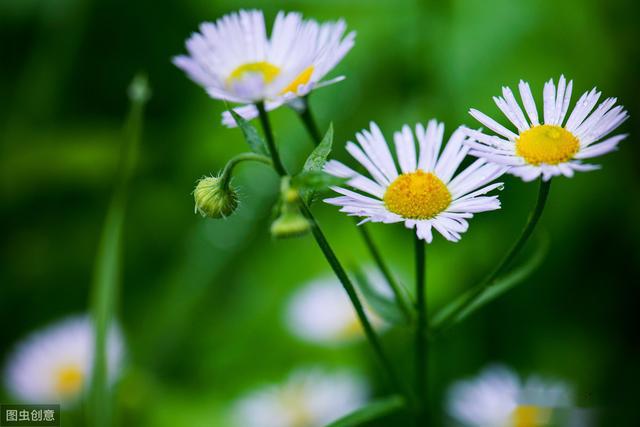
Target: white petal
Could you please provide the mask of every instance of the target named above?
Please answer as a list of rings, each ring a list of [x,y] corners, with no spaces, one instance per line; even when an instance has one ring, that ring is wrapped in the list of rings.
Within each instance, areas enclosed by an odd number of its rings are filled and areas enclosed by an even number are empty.
[[[438,160],[435,170],[435,174],[446,184],[450,181],[453,175],[470,149],[463,143],[467,137],[467,133],[464,127],[459,127],[452,135],[446,145],[441,156]]]
[[[489,128],[495,132],[511,140],[515,140],[517,137],[517,135],[483,113],[475,109],[470,109],[469,113],[481,123]]]
[[[544,84],[543,97],[544,120],[545,124],[554,124],[555,114],[556,109],[555,108],[556,103],[555,100],[555,86],[552,78]]]
[[[354,143],[350,141],[347,144],[346,148],[349,153],[363,166],[367,169],[367,170],[378,183],[385,186],[389,185],[389,180],[383,175],[379,169],[361,149]]]
[[[607,139],[599,143],[592,145],[587,148],[580,150],[573,158],[580,159],[584,159],[596,157],[610,152],[616,150],[619,142],[628,136],[627,134],[622,134]]]
[[[535,126],[539,124],[538,114],[533,96],[530,87],[528,83],[521,80],[519,83],[519,87],[520,95],[522,99],[523,103],[531,122],[532,126]]]
[[[596,104],[601,94],[594,88],[589,92],[585,92],[578,101],[575,106],[564,127],[571,132],[574,132],[576,128],[580,125]]]
[[[415,147],[415,142],[410,128],[406,125],[404,125],[401,132],[394,132],[394,144],[395,142],[397,156],[401,171],[404,173],[408,173],[415,172],[417,168],[416,154]]]

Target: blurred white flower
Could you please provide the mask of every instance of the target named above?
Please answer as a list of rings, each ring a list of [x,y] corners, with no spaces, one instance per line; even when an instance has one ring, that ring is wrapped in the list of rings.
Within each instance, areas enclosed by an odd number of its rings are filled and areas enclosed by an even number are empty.
[[[327,81],[320,81],[329,73],[354,45],[355,32],[345,35],[346,23],[342,20],[320,24],[314,20],[304,20],[301,13],[278,13],[270,37],[267,37],[263,13],[258,10],[241,10],[224,16],[213,23],[203,23],[200,27],[200,32],[192,35],[185,44],[189,54],[175,57],[173,63],[186,72],[191,79],[205,88],[212,98],[247,104],[265,100],[267,110],[272,110],[287,102],[306,95],[316,88],[340,81],[342,77]],[[247,120],[258,115],[254,104],[234,109]],[[229,126],[235,126],[235,120],[226,112],[222,121]]]
[[[340,211],[352,216],[364,217],[363,222],[403,223],[408,229],[414,228],[419,238],[431,244],[434,229],[449,241],[458,241],[469,226],[467,219],[472,218],[475,213],[500,209],[500,202],[497,195],[485,196],[488,192],[501,187],[502,183],[490,183],[502,175],[509,167],[490,163],[483,159],[479,159],[456,175],[469,149],[464,143],[467,138],[463,128],[458,128],[452,135],[442,150],[444,130],[444,124],[431,119],[426,128],[421,124],[416,125],[415,132],[407,125],[394,134],[397,162],[392,155],[385,139],[377,125],[372,122],[369,130],[364,130],[356,135],[359,146],[350,140],[345,148],[368,172],[372,179],[332,159],[325,166],[325,172],[338,177],[348,179],[347,184],[360,192],[338,187],[331,188],[341,195],[324,201],[341,207]]]
[[[572,90],[572,81],[566,82],[565,76],[560,76],[557,90],[552,79],[545,83],[543,95],[543,125],[539,121],[537,108],[528,83],[520,80],[519,87],[520,95],[529,120],[527,120],[511,89],[503,87],[503,97],[494,97],[494,101],[507,118],[517,129],[517,134],[506,128],[478,110],[471,109],[470,114],[480,122],[499,136],[489,135],[478,131],[468,130],[469,134],[478,141],[467,142],[472,149],[470,154],[501,164],[512,166],[509,172],[528,182],[541,175],[545,181],[557,175],[572,177],[575,171],[588,171],[598,169],[597,165],[583,164],[582,160],[593,158],[607,153],[616,149],[618,144],[626,135],[617,135],[600,142],[606,136],[620,125],[629,116],[622,106],[614,106],[617,98],[607,98],[591,113],[601,95],[595,88],[583,94],[577,102],[567,121],[563,124],[568,111]]]
[[[338,344],[352,341],[364,337],[364,332],[356,313],[347,295],[339,281],[333,276],[312,280],[298,290],[290,299],[286,313],[286,323],[291,332],[303,340],[323,344]],[[370,268],[366,273],[367,279],[372,287],[382,295],[393,298],[391,291],[380,273]],[[366,314],[373,325],[378,330],[385,328],[385,322],[368,307],[364,301]]]
[[[88,316],[78,316],[65,319],[32,334],[19,344],[9,358],[5,372],[5,381],[8,391],[18,399],[30,403],[55,403],[70,404],[76,402],[86,390],[90,380],[93,358],[94,338],[93,323]],[[119,328],[111,327],[107,342],[108,378],[113,382],[119,373],[123,350],[123,341]]]
[[[451,416],[463,425],[471,427],[541,427],[550,425],[554,409],[572,407],[572,396],[569,387],[564,383],[533,377],[522,383],[518,376],[510,370],[501,366],[493,366],[484,370],[478,377],[468,380],[456,382],[449,389],[447,401],[448,411]]]
[[[357,409],[365,403],[369,392],[366,383],[359,377],[347,372],[335,373],[329,373],[316,368],[295,371],[284,383],[266,386],[250,393],[236,402],[233,408],[233,417],[238,427],[321,427]]]

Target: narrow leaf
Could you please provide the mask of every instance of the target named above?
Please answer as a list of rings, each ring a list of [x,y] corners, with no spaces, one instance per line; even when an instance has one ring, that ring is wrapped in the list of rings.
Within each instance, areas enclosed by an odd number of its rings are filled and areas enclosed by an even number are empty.
[[[361,271],[355,271],[354,274],[358,288],[362,293],[368,305],[377,315],[388,323],[394,325],[407,322],[407,318],[398,305],[392,293],[386,294],[373,283],[366,274]]]
[[[350,427],[363,425],[365,423],[382,418],[402,409],[406,406],[404,399],[400,396],[396,395],[374,401],[365,406],[326,426],[327,427]]]
[[[87,420],[89,425],[103,427],[111,425],[111,398],[109,394],[107,363],[107,338],[113,322],[121,270],[122,239],[126,200],[127,186],[134,169],[141,133],[143,110],[150,94],[146,77],[138,74],[134,79],[129,89],[131,104],[129,115],[125,127],[118,173],[116,180],[116,184],[103,227],[96,258],[92,288],[91,305],[95,335],[95,347],[90,395],[91,414]]]
[[[269,155],[264,139],[260,136],[256,128],[231,108],[228,109],[228,110],[236,122],[236,123],[241,130],[244,136],[246,141],[250,147],[252,151],[258,154],[265,155]]]
[[[318,171],[321,171],[332,149],[334,131],[333,133],[333,124],[331,123],[324,137],[320,143],[309,155],[303,167],[303,173]],[[305,203],[309,203],[313,197],[313,191],[302,189],[301,192],[302,197]]]
[[[547,238],[541,238],[539,241],[535,251],[529,259],[519,267],[515,269],[500,279],[492,286],[488,288],[474,301],[456,317],[455,321],[458,322],[463,320],[478,309],[505,293],[517,285],[524,282],[542,263],[548,251],[549,246],[549,242]]]
[[[463,304],[467,301],[472,290],[467,291],[436,313],[432,321],[434,330],[457,323],[463,320],[480,308],[498,297],[517,285],[523,282],[539,267],[547,253],[549,246],[549,238],[545,236],[539,239],[535,250],[531,257],[521,265],[503,276],[497,279],[493,284],[489,286],[473,300],[469,302],[463,308]],[[453,319],[450,319],[451,314],[458,312]]]

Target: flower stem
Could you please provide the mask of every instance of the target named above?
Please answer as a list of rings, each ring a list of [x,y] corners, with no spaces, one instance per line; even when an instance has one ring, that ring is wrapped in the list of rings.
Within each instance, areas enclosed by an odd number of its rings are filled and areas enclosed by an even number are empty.
[[[436,332],[441,331],[449,327],[455,320],[459,314],[463,312],[490,287],[494,284],[495,280],[505,271],[524,246],[532,234],[544,210],[550,189],[551,184],[551,180],[544,181],[541,177],[536,205],[531,213],[525,226],[518,239],[495,269],[481,282],[473,288],[472,288],[467,297],[456,309],[451,311],[448,316],[439,321]]]
[[[416,306],[418,315],[415,340],[416,348],[416,391],[418,399],[418,412],[417,423],[418,427],[424,427],[426,424],[426,415],[428,403],[427,394],[427,378],[428,360],[427,341],[425,338],[425,334],[427,327],[426,283],[425,267],[426,253],[425,242],[415,235],[415,268],[416,290]]]
[[[366,245],[378,268],[393,291],[396,300],[407,321],[411,321],[413,317],[413,313],[410,304],[406,295],[395,280],[384,261],[369,232],[364,224],[357,227]]]
[[[314,237],[317,243],[347,293],[352,304],[363,327],[366,337],[373,348],[376,355],[380,363],[387,373],[389,381],[396,390],[403,392],[403,388],[390,361],[384,351],[378,336],[371,324],[361,302],[353,284],[326,239],[315,218],[305,203],[301,203],[301,208],[302,212],[312,225],[311,229]]]
[[[386,355],[379,339],[369,320],[354,286],[348,276],[328,242],[315,218],[304,201],[300,201],[300,207],[303,214],[311,224],[312,233],[323,254],[346,291],[351,302],[363,327],[366,337],[373,349],[381,365],[386,372],[393,387],[400,392],[406,395],[409,401],[411,397],[403,388],[401,383],[390,361]],[[281,176],[286,176],[286,172],[280,163],[280,169],[276,167],[278,156],[270,126],[268,116],[263,106],[258,106],[262,125],[267,141],[271,141],[269,148],[272,156],[274,169]]]
[[[261,101],[256,103],[259,114],[260,121],[264,131],[265,137],[268,147],[269,152],[273,161],[273,165],[278,175],[283,176],[287,174],[285,169],[279,156],[278,151],[276,147],[269,119],[265,109],[264,102]]]
[[[223,170],[221,174],[222,180],[221,186],[222,184],[223,189],[227,190],[229,186],[232,176],[233,169],[240,163],[244,161],[253,161],[260,162],[265,164],[272,165],[273,163],[269,157],[260,154],[252,153],[242,153],[235,156],[228,161]]]
[[[304,106],[303,110],[298,110],[299,116],[301,119],[315,146],[319,144],[322,138],[322,136],[317,126],[316,122],[312,113],[309,105],[308,96],[306,96],[302,99]]]
[[[413,317],[410,303],[405,292],[394,278],[384,261],[371,236],[365,224],[357,227],[364,241],[366,246],[380,271],[391,288],[399,307],[409,322]],[[302,121],[313,142],[317,146],[320,142],[322,137],[319,131],[309,103],[308,96],[303,98],[304,110],[297,110]],[[355,219],[356,224],[359,221]]]

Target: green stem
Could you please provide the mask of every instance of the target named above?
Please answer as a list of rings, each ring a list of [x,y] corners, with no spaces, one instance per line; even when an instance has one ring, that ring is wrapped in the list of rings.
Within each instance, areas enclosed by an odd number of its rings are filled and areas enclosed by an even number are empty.
[[[403,388],[390,361],[384,351],[378,336],[371,324],[353,284],[338,259],[328,242],[318,223],[306,204],[301,203],[301,209],[304,216],[310,221],[312,233],[318,245],[322,251],[325,257],[347,293],[350,300],[364,329],[365,334],[377,357],[381,365],[387,373],[389,380],[396,390],[403,392]]]
[[[268,116],[265,109],[264,102],[261,101],[256,104],[259,114],[260,121],[264,131],[265,137],[268,147],[269,152],[273,161],[273,165],[278,175],[283,176],[287,174],[286,170],[283,165],[281,160],[276,146]]]
[[[298,112],[299,116],[301,119],[307,131],[311,137],[314,144],[316,146],[321,142],[322,137],[312,113],[310,107],[309,108],[308,96],[305,96],[302,100],[304,105],[304,109]]]
[[[301,200],[300,207],[303,214],[311,224],[312,233],[318,245],[347,293],[350,300],[364,329],[366,337],[373,349],[380,363],[387,373],[390,381],[395,389],[410,397],[403,389],[401,382],[400,382],[390,361],[387,357],[383,349],[380,341],[367,316],[359,297],[356,292],[355,288],[328,242],[315,218],[305,203]],[[274,143],[268,116],[262,107],[258,107],[260,112],[261,121],[266,139],[271,142],[269,147],[272,155],[273,163],[274,167],[280,176],[287,175],[283,167],[281,171],[276,167],[278,156],[277,151]]]
[[[371,236],[365,224],[357,227],[366,245],[378,268],[391,288],[395,296],[395,298],[400,308],[408,321],[411,321],[413,317],[413,313],[406,295],[395,280],[384,261]]]
[[[531,213],[525,226],[518,239],[495,269],[481,282],[473,288],[463,302],[445,318],[441,319],[437,327],[439,331],[447,328],[456,319],[459,314],[464,312],[474,301],[484,293],[486,289],[492,286],[497,278],[507,269],[526,243],[532,234],[544,210],[550,189],[551,184],[551,180],[544,181],[541,177],[536,205]]]
[[[260,154],[252,153],[242,153],[230,159],[227,163],[221,174],[222,180],[222,186],[224,190],[228,189],[232,175],[233,169],[240,163],[244,161],[254,161],[263,163],[268,165],[272,165],[273,163],[269,157]]]
[[[426,424],[426,414],[428,402],[427,397],[427,374],[428,365],[427,342],[425,335],[427,327],[426,283],[425,266],[426,251],[425,242],[416,235],[415,238],[415,268],[416,290],[416,307],[418,315],[415,340],[416,350],[416,391],[418,398],[418,414],[417,423],[418,427],[424,427]]]
[[[102,230],[94,269],[91,300],[91,308],[94,331],[94,350],[90,386],[88,398],[87,425],[94,427],[107,427],[112,425],[113,401],[109,385],[108,358],[108,336],[114,320],[118,297],[122,267],[123,233],[128,187],[135,168],[142,130],[144,107],[150,95],[147,79],[144,75],[139,75],[134,78],[129,90],[131,105],[125,128],[116,183]]]
[[[406,293],[402,290],[400,286],[394,278],[382,257],[364,223],[362,226],[357,227],[366,245],[378,268],[385,278],[392,290],[396,300],[401,310],[409,322],[412,319],[413,315]],[[303,97],[304,109],[298,113],[303,123],[313,142],[317,146],[320,142],[322,137],[319,131],[307,97]],[[359,221],[355,219],[356,224]]]

